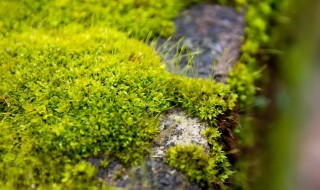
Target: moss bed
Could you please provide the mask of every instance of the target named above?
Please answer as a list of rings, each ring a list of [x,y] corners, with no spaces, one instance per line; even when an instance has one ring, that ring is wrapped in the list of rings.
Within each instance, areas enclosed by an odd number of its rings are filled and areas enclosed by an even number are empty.
[[[249,105],[255,90],[253,85],[256,74],[251,74],[246,66],[239,63],[226,84],[202,79],[192,79],[168,73],[156,52],[141,40],[163,36],[167,37],[174,32],[173,18],[185,7],[202,1],[141,0],[77,1],[67,0],[45,1],[23,0],[19,1],[3,0],[0,4],[0,97],[0,189],[108,189],[107,185],[96,178],[97,169],[85,160],[91,157],[102,155],[105,159],[102,164],[106,165],[112,160],[117,160],[128,166],[137,164],[148,154],[151,144],[158,134],[158,115],[174,106],[178,106],[199,117],[211,126],[206,133],[212,146],[211,154],[204,154],[200,147],[174,147],[169,150],[167,161],[171,166],[178,168],[195,182],[206,187],[213,187],[212,184],[223,183],[232,174],[229,162],[218,139],[222,138],[219,129],[218,118],[233,110],[238,103]],[[199,152],[199,165],[188,169],[180,165],[187,163],[174,161],[188,156],[192,152]]]

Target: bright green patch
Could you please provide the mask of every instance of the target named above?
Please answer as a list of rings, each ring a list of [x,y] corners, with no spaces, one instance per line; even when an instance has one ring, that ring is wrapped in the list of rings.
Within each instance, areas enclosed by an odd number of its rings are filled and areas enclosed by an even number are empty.
[[[176,80],[176,85],[178,89],[176,97],[176,102],[182,105],[188,112],[200,117],[202,120],[207,121],[211,124],[216,125],[218,124],[216,119],[219,115],[223,115],[227,110],[232,110],[235,105],[237,99],[237,95],[231,90],[230,86],[220,83],[214,83],[210,80],[199,79],[197,80],[184,77],[180,79]]]
[[[0,69],[3,73],[0,77],[0,100],[1,106],[0,125],[1,129],[0,138],[1,163],[0,186],[12,185],[20,189],[31,185],[44,186],[51,184],[58,184],[64,187],[77,188],[69,185],[80,181],[83,186],[95,187],[98,182],[94,180],[84,181],[78,175],[91,179],[95,171],[90,165],[83,163],[83,159],[104,154],[109,159],[116,159],[127,165],[138,163],[148,152],[150,144],[158,133],[158,127],[157,115],[173,106],[181,106],[187,108],[189,112],[198,115],[207,120],[214,122],[216,117],[233,108],[236,99],[227,85],[217,84],[210,81],[174,76],[166,71],[158,56],[150,47],[136,40],[129,39],[123,34],[110,29],[92,28],[84,30],[81,26],[75,25],[61,30],[52,31],[36,30],[26,31],[22,33],[11,33],[11,38],[3,38],[0,43]],[[144,108],[148,103],[148,111]],[[83,172],[81,168],[87,168]]]
[[[205,153],[203,147],[196,145],[191,145],[183,146],[179,145],[171,147],[167,150],[165,160],[168,164],[168,165],[181,171],[187,176],[189,180],[197,184],[202,188],[213,189],[218,187],[222,188],[226,179],[228,179],[232,172],[230,169],[230,165],[221,145],[218,142],[219,138],[221,138],[221,134],[217,128],[209,127],[205,130],[204,134],[207,138],[210,146],[210,153]]]
[[[202,0],[159,1],[155,0],[111,0],[107,1],[97,0],[88,1],[72,0],[21,0],[17,1],[3,0],[0,4],[0,173],[0,189],[26,189],[30,188],[49,189],[106,189],[96,177],[96,169],[85,159],[96,156],[106,156],[100,165],[105,168],[111,160],[115,159],[126,165],[133,165],[139,163],[149,151],[149,146],[158,134],[158,115],[174,106],[184,107],[190,114],[195,115],[213,125],[217,125],[217,118],[234,108],[238,96],[245,106],[254,93],[253,84],[254,78],[244,65],[237,66],[231,75],[227,85],[214,83],[213,81],[175,76],[167,72],[156,53],[148,45],[127,36],[143,39],[160,36],[170,36],[174,31],[173,19],[185,6]],[[221,145],[216,142],[221,135],[216,128],[210,128],[205,132],[211,146],[211,153],[206,155],[200,147],[172,148],[168,154],[173,166],[187,173],[188,177],[203,186],[212,187],[225,181],[230,175],[229,164]],[[250,62],[246,57],[251,57],[264,38],[261,34],[266,31],[266,15],[251,22],[253,15],[259,15],[261,9],[268,15],[268,6],[257,6],[257,12],[248,11],[247,20],[248,26],[258,33],[246,28],[247,38],[242,59],[245,63]],[[197,164],[186,168],[175,162],[178,158],[195,159]],[[237,5],[246,6],[245,1],[237,1]],[[262,36],[257,40],[252,36]],[[193,151],[200,153],[194,156]],[[182,153],[178,155],[173,152]]]
[[[219,173],[221,165],[216,157],[217,155],[212,155],[205,153],[203,147],[196,145],[188,145],[184,146],[178,145],[169,148],[166,154],[166,161],[168,165],[179,170],[186,175],[191,182],[198,184],[201,188],[213,189],[214,187],[223,186],[224,180],[232,173],[227,169],[223,174]],[[226,157],[224,155],[224,162],[227,163]]]
[[[154,52],[147,46],[137,41],[128,39],[122,34],[111,30],[89,29],[84,33],[74,29],[51,33],[47,33],[40,31],[25,32],[21,34],[12,34],[12,38],[5,38],[0,43],[0,53],[1,59],[0,70],[2,71],[0,92],[2,99],[0,146],[2,167],[0,171],[6,171],[0,178],[5,182],[13,181],[19,186],[34,180],[37,185],[47,181],[65,183],[61,175],[66,172],[65,164],[75,164],[84,158],[104,154],[110,157],[114,157],[125,164],[133,164],[147,153],[149,144],[157,134],[157,120],[147,115],[144,105],[149,104],[150,113],[155,115],[168,108],[170,103],[166,96],[166,88],[165,79],[168,75]]]
[[[156,0],[96,0],[85,1],[75,0],[42,0],[38,1],[32,0],[1,0],[0,5],[1,9],[0,14],[0,31],[5,35],[9,35],[11,31],[23,31],[27,28],[42,28],[51,29],[60,28],[77,23],[85,27],[98,26],[109,26],[126,32],[130,35],[144,39],[151,35],[152,37],[163,36],[167,37],[174,33],[174,25],[173,20],[180,10],[195,1],[193,0],[180,0],[176,1],[168,0],[164,0],[160,1]]]

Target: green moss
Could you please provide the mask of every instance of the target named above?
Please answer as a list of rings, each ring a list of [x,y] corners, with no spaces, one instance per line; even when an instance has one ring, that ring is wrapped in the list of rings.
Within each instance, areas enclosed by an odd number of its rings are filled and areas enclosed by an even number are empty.
[[[128,39],[122,34],[112,30],[92,29],[87,29],[85,33],[73,28],[55,33],[40,31],[32,31],[21,34],[11,34],[12,38],[6,38],[1,41],[1,63],[0,67],[2,71],[0,93],[11,104],[6,104],[1,114],[1,159],[3,166],[2,171],[11,171],[13,166],[17,170],[21,169],[21,173],[13,173],[2,175],[2,180],[6,181],[10,178],[20,185],[23,181],[17,180],[30,172],[36,171],[33,177],[40,183],[47,180],[57,182],[61,181],[61,176],[57,174],[66,170],[65,164],[75,164],[84,158],[104,154],[116,158],[125,164],[133,164],[147,153],[149,144],[157,134],[157,120],[148,116],[145,110],[145,104],[149,105],[151,113],[155,115],[168,108],[171,104],[166,98],[165,77],[168,75],[154,52],[147,46],[137,41]],[[49,180],[44,174],[50,175]],[[54,171],[51,167],[55,167]]]
[[[260,73],[257,71],[252,71],[252,69],[250,69],[245,65],[241,63],[237,63],[234,67],[232,71],[230,73],[227,79],[227,84],[229,84],[233,92],[237,94],[238,96],[238,101],[240,104],[240,108],[245,109],[246,109],[252,106],[254,102],[254,96],[256,92],[255,81],[259,76]]]
[[[0,137],[1,165],[0,186],[12,185],[16,188],[25,188],[33,184],[37,186],[45,186],[55,184],[77,190],[78,186],[70,186],[80,180],[83,187],[97,187],[98,181],[92,180],[86,181],[81,179],[83,175],[91,179],[94,174],[91,164],[84,164],[83,160],[93,156],[104,155],[110,159],[116,159],[126,165],[132,165],[137,163],[148,153],[150,144],[158,134],[158,127],[157,115],[173,106],[180,106],[208,121],[214,122],[216,118],[227,110],[232,109],[235,103],[235,96],[230,94],[230,88],[226,85],[216,84],[212,81],[187,78],[173,75],[167,72],[156,53],[148,46],[136,40],[128,39],[125,35],[114,30],[94,27],[85,29],[77,24],[63,29],[51,30],[32,30],[21,33],[11,33],[9,38],[3,38],[0,43],[1,70],[0,83],[1,110],[0,123],[1,130]],[[89,166],[84,173],[76,169],[80,163],[80,168]],[[148,113],[145,108],[147,103],[149,108]]]
[[[213,189],[216,188],[225,188],[224,182],[229,178],[232,173],[230,166],[231,166],[227,158],[223,149],[222,145],[218,142],[221,137],[221,135],[218,129],[211,127],[207,127],[204,134],[208,140],[210,147],[210,153],[205,153],[204,148],[198,145],[189,145],[183,146],[179,145],[171,147],[167,150],[165,160],[168,164],[170,166],[177,169],[186,175],[190,181],[196,183],[203,188]]]
[[[231,74],[226,85],[203,79],[193,79],[173,75],[167,72],[156,53],[148,46],[140,41],[128,38],[133,35],[137,40],[160,36],[169,36],[174,32],[173,18],[185,7],[193,3],[201,3],[201,0],[176,1],[138,0],[83,1],[75,0],[36,1],[32,0],[2,0],[0,4],[0,169],[0,189],[27,189],[31,187],[42,189],[107,189],[96,177],[96,169],[86,159],[96,156],[105,156],[100,167],[106,167],[111,160],[117,160],[127,166],[139,163],[149,151],[149,146],[158,134],[158,115],[174,106],[183,107],[190,114],[196,115],[213,126],[217,126],[217,118],[234,108],[238,97],[246,107],[254,92],[253,83],[255,76],[251,74],[246,66],[239,64]],[[173,153],[178,151],[183,158],[190,156],[198,163],[185,170],[190,179],[204,186],[211,187],[222,184],[231,174],[228,161],[217,139],[221,136],[217,129],[212,127],[205,131],[212,149],[208,155],[200,147],[172,148],[168,154],[174,167],[180,168],[180,164],[174,161],[180,156]],[[266,30],[266,15],[251,22],[254,17],[249,15],[247,19],[248,26],[256,33],[246,29],[249,46],[245,44],[241,60],[247,64],[264,37],[254,39]],[[258,6],[256,11],[247,12],[253,15],[259,14],[261,9],[268,15],[268,6]],[[247,5],[242,1],[237,1],[237,5]],[[200,155],[193,155],[191,151],[196,151]]]
[[[177,88],[175,97],[176,97],[175,103],[176,102],[178,103],[190,113],[194,115],[198,116],[203,120],[208,122],[211,124],[216,125],[217,121],[216,119],[218,115],[224,115],[227,110],[232,110],[236,104],[237,95],[233,93],[229,85],[227,85],[220,83],[215,83],[209,80],[201,79],[191,79],[186,77],[182,77],[174,80]]]
[[[215,169],[219,172],[217,176],[219,180],[223,182],[228,179],[232,172],[230,169],[230,164],[223,149],[223,146],[218,142],[223,138],[221,134],[217,128],[215,128],[208,126],[210,127],[207,127],[204,133],[204,134],[208,140],[208,141],[210,148],[210,153],[212,160],[213,158],[216,166]]]
[[[192,182],[197,184],[201,187],[210,189],[224,186],[223,183],[227,177],[228,178],[231,173],[229,169],[229,164],[226,158],[223,153],[219,152],[211,152],[211,154],[205,153],[203,147],[196,145],[185,145],[187,146],[175,145],[177,146],[170,147],[167,151],[165,160],[168,164],[170,166],[177,169],[186,175],[188,179]],[[224,167],[223,172],[221,169],[222,165]]]
[[[51,29],[64,27],[76,23],[86,27],[97,26],[109,26],[126,32],[130,35],[144,39],[151,35],[152,37],[163,36],[167,37],[174,33],[174,25],[173,20],[181,9],[194,2],[193,0],[180,0],[176,1],[166,0],[161,1],[155,0],[107,0],[109,1],[99,0],[84,1],[76,0],[52,0],[54,1],[42,0],[38,1],[32,0],[2,0],[0,4],[1,9],[0,14],[0,32],[4,35],[9,35],[10,31],[19,31],[21,32],[27,28],[42,28]]]

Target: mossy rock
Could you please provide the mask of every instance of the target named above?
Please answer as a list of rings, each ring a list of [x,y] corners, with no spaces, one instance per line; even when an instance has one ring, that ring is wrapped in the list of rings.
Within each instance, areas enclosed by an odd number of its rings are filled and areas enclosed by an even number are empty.
[[[161,36],[169,37],[175,31],[172,20],[181,9],[194,2],[202,2],[197,0],[183,1],[130,0],[122,1],[112,0],[106,4],[102,1],[36,1],[32,0],[14,1],[5,0],[0,3],[0,48],[0,189],[26,189],[30,188],[49,189],[102,189],[106,188],[96,177],[97,170],[87,160],[92,157],[99,156],[106,158],[105,165],[112,160],[116,160],[127,166],[138,164],[150,151],[150,145],[158,134],[158,116],[166,110],[176,106],[184,109],[190,114],[197,116],[214,127],[218,126],[218,117],[224,116],[234,108],[237,101],[237,93],[246,95],[246,88],[250,89],[248,95],[252,96],[253,81],[249,76],[244,79],[236,74],[229,80],[242,81],[226,84],[216,83],[210,80],[196,79],[173,75],[167,72],[157,54],[148,46],[140,41],[127,37],[133,36],[137,39]],[[221,159],[224,155],[222,147],[213,140],[214,148],[208,159]],[[221,174],[221,179],[228,178],[229,172]],[[217,150],[222,157],[216,157]],[[225,158],[225,166],[229,166]]]
[[[216,117],[233,108],[236,98],[231,92],[227,85],[216,84],[212,81],[193,79],[172,75],[166,71],[159,58],[153,50],[145,44],[133,39],[128,39],[124,34],[108,28],[97,28],[93,27],[85,30],[79,24],[59,30],[32,30],[21,33],[11,33],[9,38],[3,38],[0,43],[1,71],[0,81],[1,113],[0,117],[1,134],[0,132],[1,171],[7,171],[1,174],[1,186],[21,188],[33,185],[44,187],[56,184],[72,189],[84,185],[96,187],[97,180],[93,180],[95,169],[84,160],[92,156],[103,155],[110,159],[116,159],[126,165],[132,165],[139,162],[149,151],[149,146],[158,133],[158,115],[173,106],[180,106],[208,121],[214,122]]]

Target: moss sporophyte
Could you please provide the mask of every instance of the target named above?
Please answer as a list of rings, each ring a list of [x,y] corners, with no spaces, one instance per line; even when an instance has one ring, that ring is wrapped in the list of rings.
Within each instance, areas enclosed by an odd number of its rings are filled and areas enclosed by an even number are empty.
[[[253,79],[243,66],[238,69],[248,77],[239,77],[235,71],[226,85],[208,80],[183,77],[168,73],[156,52],[151,47],[136,39],[161,36],[169,37],[175,29],[172,20],[184,7],[199,1],[114,0],[106,1],[87,1],[67,0],[43,1],[25,0],[21,1],[1,0],[0,5],[0,97],[0,189],[27,189],[31,187],[42,189],[107,189],[105,185],[96,178],[97,169],[85,160],[91,157],[102,156],[107,160],[101,164],[105,167],[110,160],[117,160],[126,166],[138,164],[150,151],[150,145],[159,133],[158,128],[158,115],[174,106],[178,106],[209,123],[211,131],[206,133],[210,140],[211,150],[210,155],[197,146],[173,147],[168,151],[167,162],[185,173],[190,179],[204,187],[211,187],[224,182],[230,175],[230,165],[218,140],[221,136],[217,128],[218,124],[217,118],[233,110],[240,96],[246,102],[253,94]],[[195,165],[186,168],[174,161],[189,155],[199,166],[203,166],[204,170]],[[261,22],[256,21],[257,29],[264,31]],[[192,155],[193,150],[200,155]],[[199,173],[204,176],[195,177]]]

